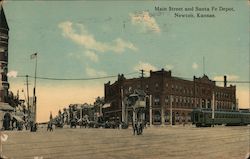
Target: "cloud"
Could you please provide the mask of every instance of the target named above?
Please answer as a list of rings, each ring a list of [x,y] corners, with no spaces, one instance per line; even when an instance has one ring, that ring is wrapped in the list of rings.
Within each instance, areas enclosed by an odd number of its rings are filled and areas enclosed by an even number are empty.
[[[121,53],[125,51],[125,49],[129,49],[133,51],[135,51],[138,49],[130,42],[126,41],[122,40],[124,39],[118,38],[114,40],[110,43],[106,43],[97,41],[93,35],[88,32],[84,25],[80,24],[75,24],[75,26],[77,26],[80,31],[80,33],[77,33],[75,29],[73,27],[73,23],[69,21],[65,21],[67,22],[63,22],[58,25],[59,28],[62,29],[62,35],[65,37],[70,39],[76,43],[83,46],[87,49],[96,51],[103,52],[112,51],[116,53]]]
[[[196,70],[197,68],[198,70],[198,64],[194,62],[192,65],[192,68]]]
[[[98,71],[94,69],[87,66],[85,70],[87,75],[90,77],[100,77],[107,76],[107,73],[103,71]]]
[[[142,28],[143,26],[144,31],[151,31],[156,33],[160,33],[161,30],[156,21],[153,17],[151,17],[149,13],[150,12],[145,11],[138,13],[133,13],[135,14],[131,13],[130,15],[132,24],[141,26]]]
[[[142,69],[148,72],[151,70],[154,71],[158,70],[156,69],[158,68],[152,65],[152,64],[140,61],[139,60],[139,64],[134,67],[134,70],[137,71],[142,70]],[[149,74],[147,73],[146,73],[147,75]]]
[[[84,59],[84,55],[80,53],[74,52],[76,53],[71,52],[67,54],[69,55],[68,56],[75,59],[79,60]]]
[[[7,73],[7,76],[10,77],[15,77],[13,78],[17,77],[18,72],[16,71],[11,71]]]
[[[85,52],[85,56],[89,58],[90,60],[94,62],[98,62],[99,61],[99,57],[98,56],[95,52],[91,51],[89,51],[89,50]]]
[[[172,65],[171,65],[166,64],[165,67],[167,70],[171,70],[175,67]]]

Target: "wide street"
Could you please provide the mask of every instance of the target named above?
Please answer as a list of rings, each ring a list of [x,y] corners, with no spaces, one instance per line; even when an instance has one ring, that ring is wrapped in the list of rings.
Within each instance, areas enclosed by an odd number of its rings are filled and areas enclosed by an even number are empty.
[[[28,158],[43,159],[47,158],[56,159],[87,159],[91,158],[96,159],[161,159],[171,158],[178,159],[184,158],[187,159],[192,158],[203,159],[244,159],[249,151],[250,126],[238,127],[231,127],[219,126],[208,128],[196,128],[192,126],[174,126],[172,127],[161,127],[145,128],[143,135],[137,136],[133,136],[131,128],[119,130],[120,129],[104,129],[100,128],[96,129],[81,128],[72,129],[68,128],[60,129],[56,129],[52,132],[47,132],[45,128],[41,128],[36,132],[23,131],[19,132],[15,131],[5,131],[4,133],[8,134],[8,138],[6,142],[3,143],[3,155],[15,159],[30,159]]]

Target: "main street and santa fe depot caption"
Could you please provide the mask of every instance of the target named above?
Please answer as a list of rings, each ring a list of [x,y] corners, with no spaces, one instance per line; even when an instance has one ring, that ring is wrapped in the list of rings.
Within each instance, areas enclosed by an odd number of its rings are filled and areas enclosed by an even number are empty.
[[[189,7],[172,7],[174,6],[165,7],[155,6],[155,11],[171,12],[175,18],[214,18],[218,15],[215,13],[226,14],[231,12],[235,12],[235,9],[232,7],[224,7],[220,6],[216,7],[215,6],[207,7],[199,7],[195,6]]]

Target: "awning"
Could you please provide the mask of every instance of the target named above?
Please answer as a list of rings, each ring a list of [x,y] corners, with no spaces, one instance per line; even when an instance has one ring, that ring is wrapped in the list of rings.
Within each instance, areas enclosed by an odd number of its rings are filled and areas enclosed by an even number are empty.
[[[107,108],[111,106],[111,103],[106,103],[101,107],[103,108]]]
[[[14,108],[7,103],[5,103],[1,102],[0,105],[0,110],[6,111],[10,110],[8,111],[14,111]]]
[[[14,115],[11,116],[14,118],[19,122],[24,122],[22,118],[21,120],[21,117]]]
[[[16,114],[15,115],[20,117],[21,116],[28,116],[28,114],[24,114],[23,112],[18,111],[14,113]]]

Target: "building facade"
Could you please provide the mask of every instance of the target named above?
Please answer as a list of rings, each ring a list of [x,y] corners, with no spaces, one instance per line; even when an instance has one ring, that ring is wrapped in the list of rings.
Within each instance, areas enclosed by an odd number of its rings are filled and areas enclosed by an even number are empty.
[[[6,102],[6,98],[8,97],[8,93],[9,85],[7,76],[8,70],[8,43],[9,37],[8,35],[9,29],[5,15],[2,5],[0,3],[0,75],[0,102]]]
[[[172,76],[171,71],[166,71],[163,69],[159,71],[150,71],[150,76],[146,77],[127,79],[122,75],[118,75],[118,80],[112,84],[109,82],[104,84],[105,90],[105,102],[103,112],[105,118],[107,119],[114,118],[122,121],[122,108],[126,102],[126,97],[130,94],[136,89],[144,90],[148,97],[146,102],[146,106],[145,117],[147,122],[149,122],[151,117],[152,124],[170,124],[170,113],[172,109],[172,124],[191,122],[191,111],[195,108],[203,108],[212,109],[213,95],[214,93],[214,102],[215,110],[222,110],[227,111],[236,110],[236,86],[227,86],[226,76],[224,76],[224,87],[217,86],[215,82],[211,80],[205,75],[202,77],[198,78],[194,76],[192,80],[188,80],[178,77]],[[129,115],[127,121],[130,121],[131,117]]]

